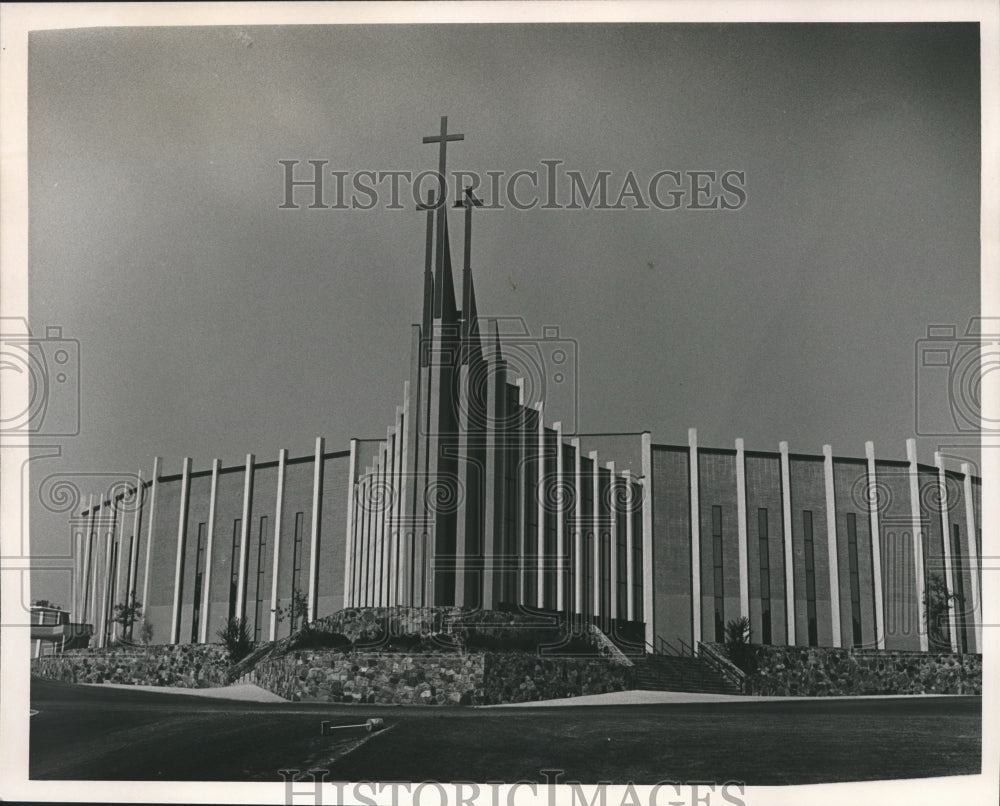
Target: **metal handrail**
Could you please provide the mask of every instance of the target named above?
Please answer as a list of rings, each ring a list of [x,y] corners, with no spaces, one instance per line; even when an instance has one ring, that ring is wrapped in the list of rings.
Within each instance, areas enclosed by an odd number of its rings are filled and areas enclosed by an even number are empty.
[[[746,690],[746,674],[732,663],[729,659],[724,657],[714,648],[702,642],[698,642],[698,657],[702,658],[725,677],[736,685],[742,693]]]

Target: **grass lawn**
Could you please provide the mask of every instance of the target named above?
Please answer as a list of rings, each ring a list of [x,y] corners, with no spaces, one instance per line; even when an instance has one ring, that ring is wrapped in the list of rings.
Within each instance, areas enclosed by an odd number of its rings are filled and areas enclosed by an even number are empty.
[[[979,697],[678,704],[507,709],[353,706],[308,703],[246,703],[136,691],[77,686],[33,680],[30,744],[32,778],[100,780],[281,780],[279,768],[329,768],[329,780],[545,781],[541,770],[563,770],[563,781],[652,784],[661,781],[741,781],[754,786],[973,774],[980,770],[981,703]],[[382,733],[320,736],[320,722],[361,723],[368,716],[381,716],[390,728]]]

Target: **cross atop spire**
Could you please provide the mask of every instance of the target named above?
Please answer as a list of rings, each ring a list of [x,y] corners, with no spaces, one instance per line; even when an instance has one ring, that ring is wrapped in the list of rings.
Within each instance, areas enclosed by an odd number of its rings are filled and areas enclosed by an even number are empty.
[[[447,130],[447,116],[442,116],[439,135],[423,137],[423,144],[439,144],[438,180],[440,184],[440,193],[435,230],[435,284],[434,317],[446,317],[455,309],[452,280],[446,218],[447,208],[445,201],[447,194],[446,159],[447,143],[464,140],[464,134],[449,134]],[[447,297],[449,304],[444,304]]]
[[[439,143],[439,165],[438,172],[442,183],[446,183],[446,151],[448,142],[459,141],[464,140],[464,134],[448,134],[447,129],[447,116],[442,116],[440,120],[440,135],[428,136],[423,137],[423,143],[428,144]],[[440,200],[443,202],[445,197],[443,192]]]

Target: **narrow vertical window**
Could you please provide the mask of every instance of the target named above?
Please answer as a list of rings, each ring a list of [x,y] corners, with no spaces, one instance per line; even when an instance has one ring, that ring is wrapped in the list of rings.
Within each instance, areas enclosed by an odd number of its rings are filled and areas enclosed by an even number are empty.
[[[630,498],[624,494],[615,498],[619,503],[616,515],[616,544],[614,552],[614,561],[616,565],[616,605],[618,618],[622,621],[628,620],[628,597],[631,593],[628,588],[627,570],[628,566],[627,549],[627,520],[630,515],[624,502]],[[624,485],[626,481],[620,480],[617,484]]]
[[[715,627],[715,640],[720,643],[725,640],[724,599],[723,556],[722,511],[721,506],[712,505],[712,514],[713,560]]]
[[[856,514],[852,512],[847,514],[848,550],[850,592],[853,638],[853,646],[860,647],[862,643],[859,566],[858,565],[857,531]]]
[[[205,545],[205,531],[206,525],[203,521],[198,526],[197,542],[195,564],[195,573],[193,603],[193,613],[191,631],[191,643],[198,643],[201,608],[203,577],[203,568]]]
[[[292,579],[292,591],[290,613],[290,633],[294,631],[297,618],[302,615],[296,611],[297,598],[301,589],[301,576],[303,556],[303,528],[304,512],[297,512],[295,518],[293,548]]]
[[[255,603],[254,612],[254,642],[261,640],[262,625],[261,612],[267,545],[266,540],[267,516],[261,516],[260,520],[258,540],[255,591],[254,599]]]
[[[964,568],[963,555],[961,548],[961,541],[960,528],[958,524],[952,524],[952,551],[954,572],[956,602],[950,603],[956,609],[956,622],[961,651],[964,653],[968,652],[967,632],[964,615],[966,610],[963,572]]]
[[[772,640],[771,603],[769,557],[768,510],[764,508],[758,508],[758,540],[761,608],[761,640],[763,644],[770,644]]]
[[[630,515],[633,519],[633,578],[634,582],[632,594],[633,595],[634,619],[638,621],[644,621],[643,602],[643,541],[642,510],[638,504]],[[642,489],[639,485],[635,485],[633,500],[637,502],[641,501]]]
[[[816,646],[818,642],[817,629],[815,579],[813,526],[812,511],[803,511],[803,524],[807,610],[808,634],[808,646]]]
[[[235,519],[234,522],[231,553],[229,611],[228,616],[230,620],[236,617],[236,610],[238,594],[240,543],[241,530],[242,526],[241,519]]]

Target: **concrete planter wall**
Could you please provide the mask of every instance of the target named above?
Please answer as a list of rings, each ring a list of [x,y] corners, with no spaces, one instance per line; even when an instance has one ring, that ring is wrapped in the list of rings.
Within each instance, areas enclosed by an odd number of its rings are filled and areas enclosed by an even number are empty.
[[[982,694],[982,655],[968,654],[964,655],[882,651],[856,651],[845,649],[767,646],[756,647],[758,669],[747,678],[748,693],[759,695],[821,696],[900,694]]]
[[[32,674],[46,678],[76,683],[113,683],[194,688],[214,687],[225,684],[228,665],[226,650],[221,644],[198,645],[191,644],[96,650],[73,650],[65,653],[31,660]]]

